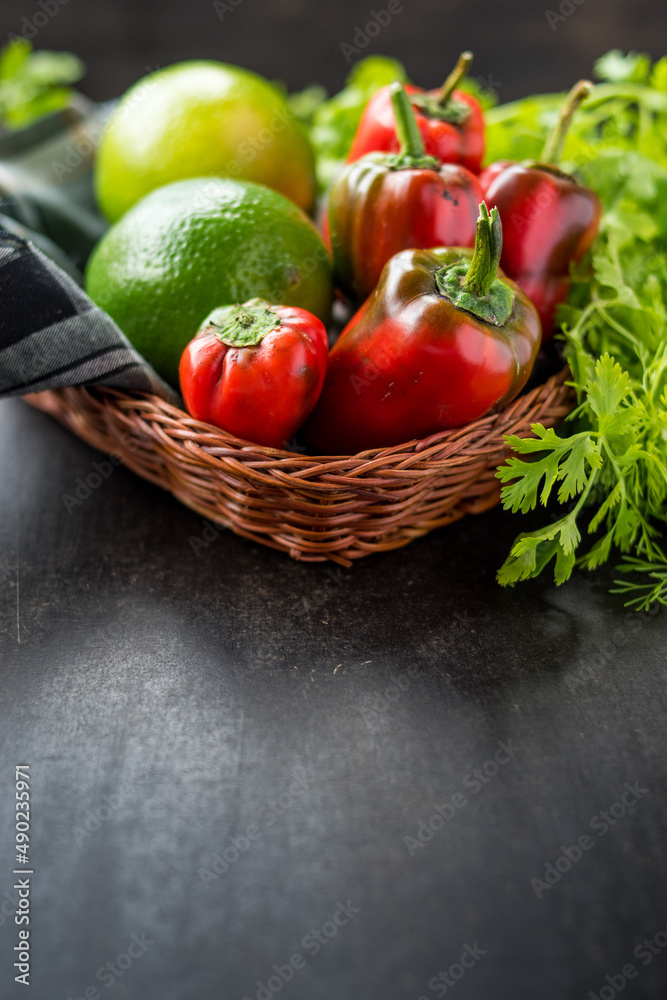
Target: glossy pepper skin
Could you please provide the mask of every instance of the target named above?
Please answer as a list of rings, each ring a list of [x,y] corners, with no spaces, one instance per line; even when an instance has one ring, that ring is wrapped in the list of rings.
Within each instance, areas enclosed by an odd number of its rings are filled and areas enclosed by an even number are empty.
[[[533,305],[515,284],[497,276],[490,294],[455,301],[479,254],[468,250],[447,248],[432,250],[407,250],[395,255],[386,266],[377,289],[346,328],[332,350],[323,393],[305,427],[308,440],[323,454],[350,454],[424,437],[445,429],[462,426],[511,401],[526,383],[541,341],[539,317]],[[479,309],[479,303],[491,310],[485,319],[461,306],[461,300]],[[482,222],[498,227],[497,215]],[[498,294],[502,309],[495,305]]]
[[[567,104],[557,125],[558,133],[548,140],[543,156],[544,162],[520,164],[503,161],[489,166],[479,178],[487,205],[498,207],[504,230],[504,242],[501,266],[509,277],[516,281],[538,309],[545,339],[553,334],[556,307],[566,300],[570,284],[570,265],[581,260],[593,243],[598,233],[601,215],[601,206],[597,195],[553,163],[562,147],[565,131],[575,109]],[[590,84],[583,81],[574,87],[567,101],[581,101],[590,91]]]
[[[328,340],[325,327],[317,317],[299,308],[273,305],[255,298],[241,306],[222,307],[213,311],[183,353],[180,365],[180,385],[188,412],[195,418],[215,425],[242,439],[277,449],[288,448],[294,435],[314,406],[321,392],[328,362]]]
[[[576,181],[573,177],[541,164],[527,165],[513,164],[498,174],[483,193],[488,204],[497,207],[505,227],[505,241],[501,264],[506,273],[517,282],[538,309],[545,339],[553,333],[556,307],[566,300],[570,285],[570,264],[581,260],[596,238],[601,216],[601,206],[596,194]]]
[[[506,160],[500,160],[492,163],[483,169],[480,173],[478,177],[482,191],[486,192],[491,184],[507,167],[515,165],[514,161]]]
[[[440,90],[427,91],[412,85],[405,86],[415,112],[418,127],[423,139],[426,154],[435,157],[443,163],[457,163],[477,174],[480,168],[485,148],[483,113],[478,102],[470,93],[455,89],[455,85],[464,74],[472,58],[469,53],[464,53],[451,77]],[[365,108],[348,156],[348,162],[354,162],[371,152],[398,152],[400,144],[393,113],[390,88],[385,86],[373,96]]]
[[[438,246],[473,246],[478,206],[482,198],[479,184],[475,176],[461,166],[441,163],[425,156],[404,89],[393,84],[394,104],[401,103],[408,127],[414,129],[404,144],[407,150],[396,156],[385,154],[371,154],[345,167],[331,188],[329,200],[329,232],[333,249],[335,278],[341,289],[355,301],[362,302],[376,286],[386,262],[396,253],[405,249]]]

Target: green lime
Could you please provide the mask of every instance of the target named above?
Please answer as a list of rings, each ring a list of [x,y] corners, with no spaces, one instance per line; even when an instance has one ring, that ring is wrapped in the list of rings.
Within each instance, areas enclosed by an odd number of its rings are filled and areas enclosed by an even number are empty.
[[[207,176],[229,176],[261,183],[280,192],[307,211],[312,207],[315,191],[314,157],[306,132],[293,115],[280,91],[260,76],[236,67],[211,61],[195,61],[175,64],[141,79],[122,98],[109,120],[98,153],[95,182],[100,207],[112,222],[153,189],[180,179]]]
[[[333,294],[329,254],[317,230],[303,211],[283,196],[262,185],[228,179],[200,178],[177,182],[150,193],[107,232],[93,252],[86,273],[86,288],[94,302],[110,314],[135,346],[167,381],[178,387],[178,367],[182,351],[196,333],[202,321],[214,308],[259,297],[271,302],[302,307],[327,323]]]

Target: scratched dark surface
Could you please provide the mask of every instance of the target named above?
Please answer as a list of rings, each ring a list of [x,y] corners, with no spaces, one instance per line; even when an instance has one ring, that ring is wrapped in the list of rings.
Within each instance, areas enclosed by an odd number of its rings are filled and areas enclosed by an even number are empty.
[[[122,468],[69,514],[62,500],[101,456],[16,399],[0,404],[2,600],[0,896],[11,889],[13,766],[29,762],[33,785],[33,987],[8,985],[16,927],[6,918],[0,927],[1,996],[57,1000],[84,996],[88,986],[119,1000],[253,1000],[270,975],[299,952],[307,962],[281,991],[296,1000],[434,997],[427,982],[457,962],[466,944],[486,952],[455,986],[462,998],[585,997],[630,961],[642,970],[624,996],[657,1000],[665,995],[667,952],[640,966],[632,949],[667,926],[665,871],[665,613],[647,621],[632,618],[606,593],[607,577],[578,577],[564,589],[543,581],[506,593],[492,579],[516,529],[513,519],[498,512],[477,518],[332,576],[222,532],[195,556],[190,540],[204,532],[198,517]],[[586,832],[595,845],[538,899],[530,883]],[[95,974],[144,932],[153,943],[109,989]],[[301,945],[306,933],[322,927],[347,900],[359,911],[313,956]],[[620,799],[626,782],[649,790],[603,836],[589,822]],[[471,773],[496,755],[501,740],[514,754],[477,790]],[[438,804],[449,818],[422,848],[407,843],[435,813]],[[254,836],[235,861],[232,839],[243,837],[252,823]],[[226,851],[230,866],[215,878],[214,855]]]
[[[435,533],[403,550],[363,561],[348,572],[304,565],[223,532],[205,541],[202,522],[176,501],[119,467],[71,513],[63,501],[102,457],[19,400],[0,402],[0,998],[44,1000],[341,1000],[414,1000],[454,995],[458,1000],[605,1000],[664,1000],[667,990],[665,654],[667,615],[632,617],[608,591],[613,574],[579,575],[559,590],[547,578],[511,591],[500,591],[493,578],[520,524],[499,510]],[[298,86],[317,78],[338,87],[346,70],[339,47],[366,18],[370,4],[245,1],[221,23],[208,3],[71,1],[43,28],[38,45],[79,50],[89,62],[88,92],[95,97],[110,97],[150,67],[197,54],[231,59]],[[479,74],[495,78],[503,99],[567,84],[612,44],[662,53],[666,12],[660,3],[587,0],[551,32],[542,2],[500,4],[421,1],[368,47],[404,57],[413,76],[434,84],[460,47],[475,43]],[[14,765],[29,763],[32,788],[32,972],[30,989],[13,983]],[[3,0],[0,27],[5,35],[39,8]],[[591,846],[571,866],[561,857],[586,834]]]

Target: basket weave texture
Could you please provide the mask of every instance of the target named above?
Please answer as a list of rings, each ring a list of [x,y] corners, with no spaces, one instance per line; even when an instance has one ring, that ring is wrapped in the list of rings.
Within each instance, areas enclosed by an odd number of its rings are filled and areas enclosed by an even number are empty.
[[[539,386],[519,397],[500,413],[489,415],[467,426],[389,448],[374,449],[349,457],[316,457],[253,445],[194,418],[153,395],[131,395],[112,389],[73,387],[25,396],[30,404],[51,414],[101,452],[117,456],[134,472],[167,490],[202,517],[305,562],[331,560],[346,566],[368,554],[393,549],[468,514],[485,512],[499,502],[500,484],[494,474],[506,455],[505,434],[528,436],[534,421],[553,427],[573,408],[573,391],[565,384],[570,372],[565,368]]]

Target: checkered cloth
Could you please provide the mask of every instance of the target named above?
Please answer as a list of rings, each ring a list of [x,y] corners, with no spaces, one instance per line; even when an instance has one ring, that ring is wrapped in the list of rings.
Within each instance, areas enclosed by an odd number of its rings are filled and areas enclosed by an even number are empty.
[[[135,350],[110,316],[95,306],[81,288],[81,271],[91,250],[107,226],[96,211],[92,195],[91,173],[94,144],[89,138],[101,136],[105,112],[91,105],[72,109],[36,123],[22,132],[0,136],[0,396],[18,395],[71,385],[107,385],[128,390],[151,392],[176,403],[178,397]]]
[[[89,299],[72,278],[26,240],[0,229],[0,396],[20,395],[47,389],[80,384],[92,385],[99,384],[154,393],[175,402],[175,395],[131,345],[112,319]]]

